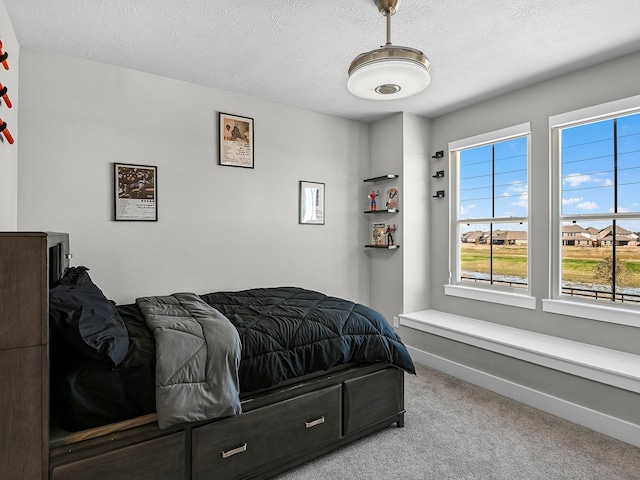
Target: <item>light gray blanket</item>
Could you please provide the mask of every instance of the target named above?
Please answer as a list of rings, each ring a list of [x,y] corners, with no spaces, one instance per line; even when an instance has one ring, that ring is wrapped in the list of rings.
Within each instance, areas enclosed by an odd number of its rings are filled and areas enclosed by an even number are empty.
[[[156,404],[159,427],[164,428],[174,424],[199,421],[240,414],[239,383],[238,371],[241,355],[240,339],[236,329],[226,317],[192,293],[176,293],[172,295],[138,298],[136,302],[153,333],[156,341]]]

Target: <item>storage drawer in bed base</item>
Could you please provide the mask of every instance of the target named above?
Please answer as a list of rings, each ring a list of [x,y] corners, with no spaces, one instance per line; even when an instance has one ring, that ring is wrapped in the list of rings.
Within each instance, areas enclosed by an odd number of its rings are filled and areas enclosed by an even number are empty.
[[[404,413],[404,372],[394,368],[389,368],[357,378],[345,381],[343,385],[343,404],[344,408],[343,423],[343,434],[346,436],[376,423],[393,418],[399,413]]]
[[[112,480],[125,478],[146,479],[202,478],[218,480],[245,479],[266,479],[395,423],[402,427],[404,420],[404,372],[381,364],[368,364],[333,372],[244,399],[242,403],[244,413],[238,417],[173,427],[162,431],[153,423],[99,435],[87,431],[67,437],[84,439],[74,442],[58,437],[50,451],[50,480]]]
[[[131,445],[58,466],[52,466],[50,480],[119,480],[124,479],[147,480],[155,480],[163,478],[180,480],[187,478],[185,458],[185,431]]]
[[[192,431],[193,453],[193,480],[242,478],[265,471],[269,468],[320,449],[340,440],[341,434],[341,385],[336,385],[316,392],[306,394],[269,406],[252,411],[239,417],[229,419],[196,428]]]

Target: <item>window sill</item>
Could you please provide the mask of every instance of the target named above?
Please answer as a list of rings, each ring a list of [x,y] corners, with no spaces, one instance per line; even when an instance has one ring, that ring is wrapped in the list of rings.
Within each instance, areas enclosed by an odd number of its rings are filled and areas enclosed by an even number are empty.
[[[636,327],[640,327],[640,312],[635,309],[624,308],[595,304],[565,300],[543,299],[542,302],[543,311],[545,312],[565,315],[611,323]]]
[[[493,303],[527,309],[535,310],[536,306],[536,298],[529,295],[502,291],[490,290],[481,288],[469,287],[458,285],[445,285],[445,295],[447,295]]]

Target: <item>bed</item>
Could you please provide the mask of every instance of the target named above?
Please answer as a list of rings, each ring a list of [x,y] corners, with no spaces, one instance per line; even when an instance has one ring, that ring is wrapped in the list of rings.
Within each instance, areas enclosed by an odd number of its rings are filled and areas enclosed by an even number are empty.
[[[85,267],[70,268],[50,291],[50,347],[51,419],[49,477],[53,480],[134,478],[139,479],[205,479],[267,478],[393,424],[404,426],[404,373],[416,373],[410,357],[398,336],[380,313],[360,304],[298,287],[261,288],[200,294],[185,292],[137,299],[135,304],[115,306],[92,282]]]

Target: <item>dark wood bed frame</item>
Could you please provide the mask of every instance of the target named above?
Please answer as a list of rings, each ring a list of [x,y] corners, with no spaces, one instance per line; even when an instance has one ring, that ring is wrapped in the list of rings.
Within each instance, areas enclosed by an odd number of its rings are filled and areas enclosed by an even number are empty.
[[[404,372],[383,364],[361,364],[338,369],[242,399],[243,415],[160,430],[153,415],[122,423],[71,434],[57,430],[50,419],[48,344],[48,300],[49,278],[65,262],[68,251],[68,235],[42,232],[0,232],[0,371],[4,374],[0,389],[0,478],[23,480],[119,480],[125,478],[140,480],[176,479],[261,479],[270,477],[393,424],[404,426]]]

